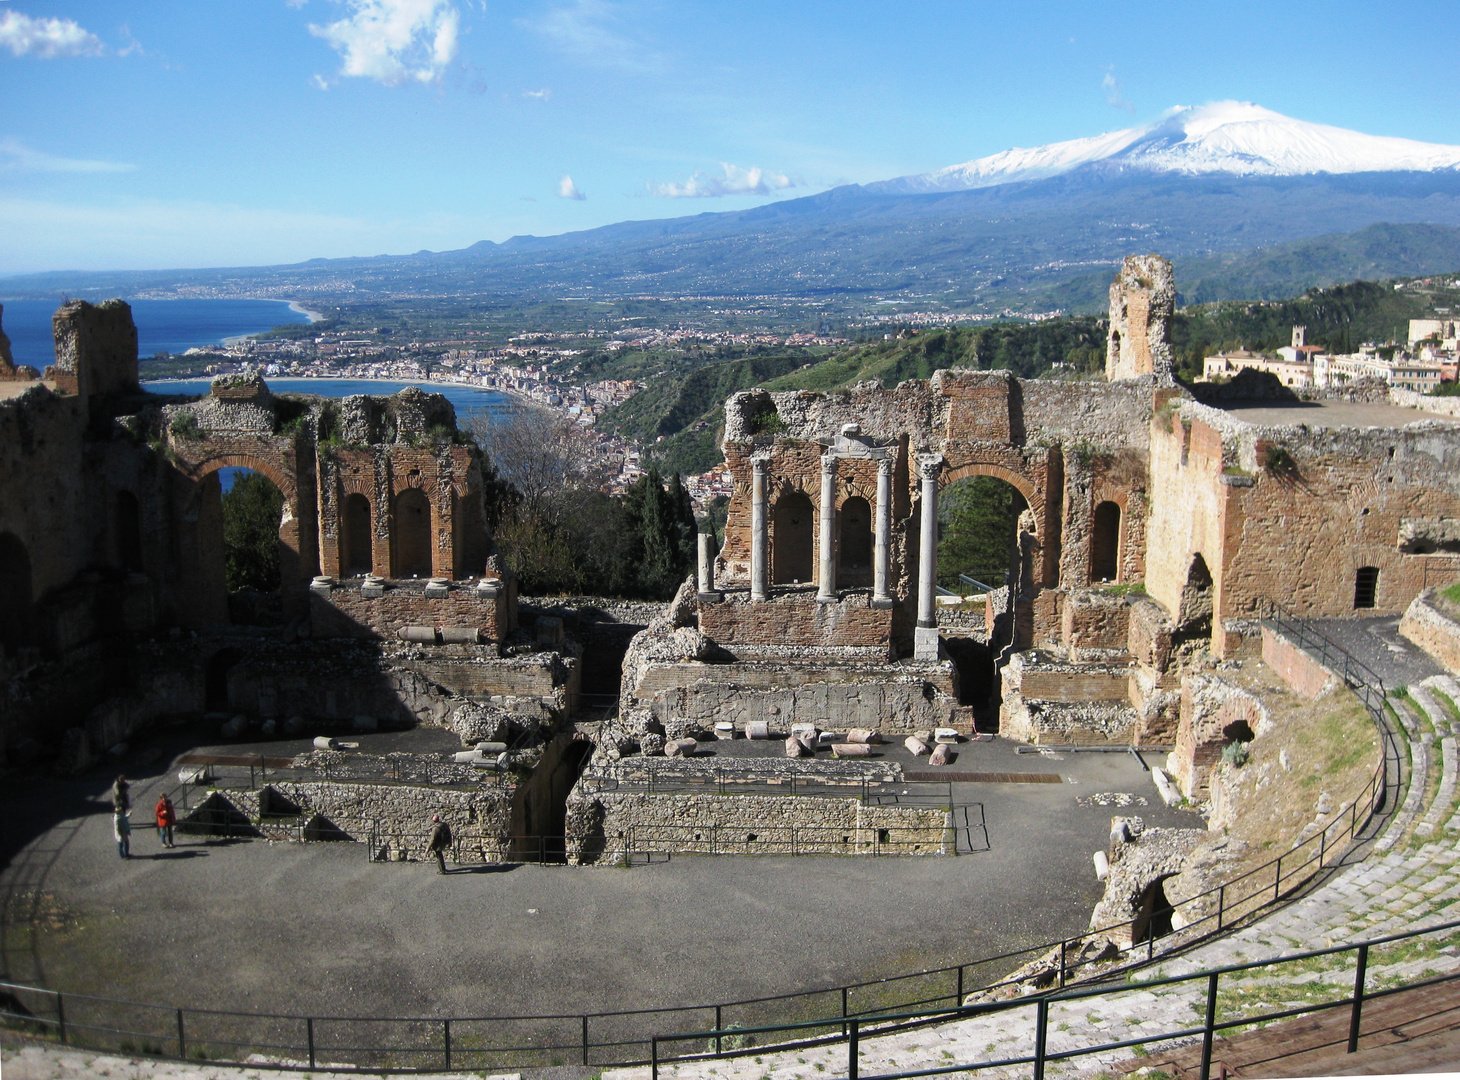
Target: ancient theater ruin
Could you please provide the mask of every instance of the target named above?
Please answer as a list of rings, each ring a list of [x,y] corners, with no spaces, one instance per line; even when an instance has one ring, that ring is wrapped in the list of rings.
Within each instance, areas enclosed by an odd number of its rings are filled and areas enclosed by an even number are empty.
[[[1171,264],[1158,256],[1127,257],[1111,289],[1106,381],[1027,380],[1002,371],[947,370],[891,388],[866,383],[838,393],[744,391],[727,401],[723,450],[735,483],[723,545],[661,623],[637,640],[626,661],[614,750],[625,751],[752,718],[906,733],[972,725],[1027,743],[1178,746],[1171,770],[1190,796],[1204,796],[1202,768],[1225,738],[1181,692],[1190,660],[1221,661],[1260,653],[1260,621],[1278,600],[1300,616],[1399,615],[1428,587],[1460,577],[1460,429],[1441,402],[1378,384],[1304,397],[1259,378],[1193,392],[1174,382],[1169,338],[1175,293]],[[952,484],[971,476],[994,477],[1016,489],[1023,506],[1006,574],[973,609],[938,588],[939,499]]]

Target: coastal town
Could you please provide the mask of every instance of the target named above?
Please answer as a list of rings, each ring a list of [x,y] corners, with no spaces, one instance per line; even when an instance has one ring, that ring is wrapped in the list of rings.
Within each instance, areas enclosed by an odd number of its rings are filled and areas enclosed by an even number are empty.
[[[1337,354],[1307,343],[1306,326],[1293,326],[1291,344],[1264,355],[1243,349],[1206,356],[1203,367],[1204,381],[1226,381],[1245,369],[1271,373],[1286,387],[1327,389],[1364,379],[1376,379],[1396,388],[1430,394],[1444,383],[1455,383],[1460,372],[1460,350],[1456,350],[1460,321],[1444,313],[1444,317],[1410,320],[1406,345],[1364,343],[1353,353]]]

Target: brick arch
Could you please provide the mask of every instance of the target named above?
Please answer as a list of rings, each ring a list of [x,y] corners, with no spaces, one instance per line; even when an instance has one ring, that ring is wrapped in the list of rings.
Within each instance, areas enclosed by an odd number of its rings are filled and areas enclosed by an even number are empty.
[[[993,463],[970,463],[951,468],[944,467],[939,479],[940,491],[954,483],[971,476],[990,476],[1007,482],[1019,492],[1034,515],[1037,534],[1043,531],[1044,527],[1046,499],[1043,490],[1037,482],[1024,474]]]
[[[226,452],[213,454],[198,461],[181,460],[183,474],[194,484],[191,497],[195,499],[200,483],[209,476],[225,468],[246,468],[266,476],[282,494],[296,520],[298,519],[298,485],[296,476],[281,464],[247,452]]]
[[[820,473],[817,472],[814,483],[807,483],[802,476],[779,476],[773,477],[767,491],[767,504],[772,508],[781,499],[787,496],[798,494],[807,497],[818,514],[820,510]]]

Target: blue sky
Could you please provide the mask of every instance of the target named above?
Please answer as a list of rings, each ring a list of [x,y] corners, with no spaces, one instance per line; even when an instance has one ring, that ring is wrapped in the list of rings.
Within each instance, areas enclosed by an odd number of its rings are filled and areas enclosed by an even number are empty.
[[[1084,136],[1153,119],[1170,106],[1243,99],[1304,120],[1433,142],[1460,144],[1460,68],[1431,53],[1432,32],[1453,24],[1454,3],[1006,3],[602,0],[0,0],[0,274],[46,270],[250,265],[326,257],[450,249],[521,233],[552,234],[620,221],[732,209],[945,166],[1006,149]]]

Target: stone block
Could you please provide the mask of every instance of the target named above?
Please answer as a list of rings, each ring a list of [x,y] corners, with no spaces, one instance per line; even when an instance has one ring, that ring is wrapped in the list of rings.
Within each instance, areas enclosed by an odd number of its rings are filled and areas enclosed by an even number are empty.
[[[941,766],[951,764],[957,757],[950,744],[940,743],[933,748],[929,761],[929,765]]]
[[[812,750],[799,738],[793,736],[785,739],[785,755],[789,758],[799,758],[813,755]]]
[[[770,738],[770,726],[768,721],[749,721],[745,726],[745,734],[747,739],[756,740],[764,740]]]
[[[807,723],[795,723],[791,725],[790,734],[809,746],[815,746],[820,733],[816,725]]]
[[[683,738],[666,742],[664,748],[665,755],[669,757],[690,757],[694,755],[697,749],[697,740],[690,738]]]
[[[909,752],[916,756],[920,756],[930,753],[929,748],[926,742],[914,735],[910,735],[904,741],[904,745]]]
[[[846,742],[854,744],[880,744],[882,740],[879,732],[875,729],[856,728],[848,730]]]
[[[861,756],[870,756],[872,750],[869,745],[862,743],[835,743],[830,745],[834,756],[839,758]]]
[[[733,722],[727,721],[719,721],[714,724],[714,733],[717,740],[728,741],[734,740],[735,736],[735,728]]]

